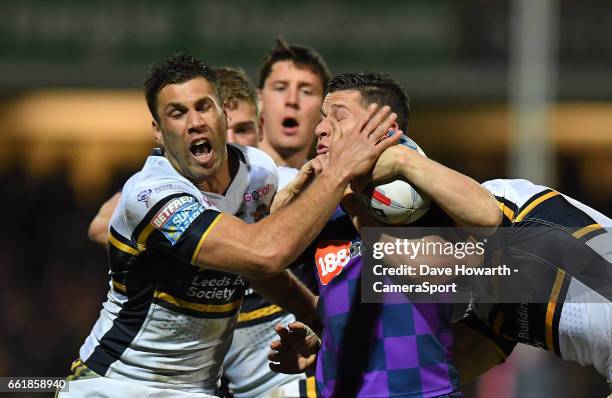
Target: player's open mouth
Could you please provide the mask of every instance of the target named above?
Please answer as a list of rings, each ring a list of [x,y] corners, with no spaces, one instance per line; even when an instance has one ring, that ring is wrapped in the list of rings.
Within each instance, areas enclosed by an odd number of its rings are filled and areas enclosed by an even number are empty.
[[[298,120],[292,117],[287,117],[282,120],[283,131],[287,134],[292,134],[290,135],[297,133],[299,125]]]
[[[212,148],[210,144],[207,140],[203,139],[198,139],[192,143],[190,147],[190,151],[196,160],[203,162],[209,160],[211,153]]]
[[[317,154],[318,155],[324,154],[328,152],[328,147],[325,145],[321,143],[318,143],[316,148]]]

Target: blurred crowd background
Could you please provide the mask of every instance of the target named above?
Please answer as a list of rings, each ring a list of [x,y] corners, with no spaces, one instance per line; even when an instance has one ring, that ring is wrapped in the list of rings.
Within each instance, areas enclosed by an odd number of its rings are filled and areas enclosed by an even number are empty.
[[[128,176],[139,169],[153,144],[149,117],[140,87],[147,65],[178,50],[189,52],[216,66],[241,66],[255,79],[256,67],[279,33],[291,43],[311,45],[322,53],[334,73],[367,70],[388,72],[401,81],[412,99],[412,116],[409,134],[431,157],[479,180],[522,177],[557,188],[611,217],[612,209],[612,13],[609,0],[447,0],[326,2],[322,0],[269,1],[258,3],[247,1],[83,1],[3,0],[0,4],[0,188],[0,208],[7,227],[0,240],[0,376],[64,376],[97,317],[108,286],[105,251],[87,240],[87,227],[101,203],[119,189]],[[506,363],[466,389],[467,398],[557,397],[604,397],[606,384],[592,369],[565,363],[542,351],[521,349]]]

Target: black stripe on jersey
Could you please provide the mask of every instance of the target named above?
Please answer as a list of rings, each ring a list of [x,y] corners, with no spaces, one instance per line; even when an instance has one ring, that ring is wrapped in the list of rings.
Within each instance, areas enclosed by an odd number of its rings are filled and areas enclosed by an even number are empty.
[[[147,240],[147,246],[165,251],[172,256],[187,264],[191,264],[193,258],[198,254],[194,252],[198,249],[201,240],[221,213],[215,210],[207,209],[196,218],[182,234],[176,243],[173,246],[171,243],[161,231],[154,228]]]
[[[607,231],[605,228],[601,227],[597,228],[594,228],[594,229],[579,237],[580,240],[584,242],[588,242],[590,240],[598,236],[606,233]]]
[[[237,329],[248,327],[264,323],[271,321],[275,319],[279,319],[288,314],[288,312],[282,310],[271,314],[259,317],[245,321],[238,321],[236,325]]]
[[[109,235],[115,240],[121,244],[117,244],[116,242],[110,242],[110,244],[114,244],[117,248],[122,249],[127,252],[131,252],[130,248],[137,251],[138,249],[136,243],[125,237],[118,232],[111,226],[110,227]],[[127,249],[122,247],[122,245],[128,246],[127,247]]]
[[[554,192],[555,191],[549,188],[535,194],[526,201],[517,211],[517,215],[532,204],[534,202],[540,198],[552,192]]]
[[[502,222],[502,226],[506,227],[511,225],[515,218],[518,213],[518,206],[514,203],[504,197],[499,196],[495,196],[496,199],[501,206],[503,206],[502,212],[503,216]]]
[[[117,318],[113,321],[113,325],[101,339],[91,355],[85,362],[86,366],[99,375],[104,376],[111,364],[118,360],[139,332],[143,324],[153,299],[153,292],[154,288],[152,285],[145,291],[141,292],[143,300],[136,299],[127,301],[119,312]]]
[[[226,311],[202,311],[174,304],[170,302],[160,298],[154,298],[154,303],[171,311],[196,318],[217,319],[230,317],[234,315],[238,312],[240,308],[240,303],[235,304],[233,309]],[[240,302],[240,299],[236,300]]]
[[[238,159],[238,160],[246,165],[247,164],[246,159],[242,151],[235,147],[231,145],[227,145],[228,151],[229,152],[235,154]]]
[[[562,228],[572,234],[585,227],[597,223],[589,215],[570,203],[566,198],[561,195],[557,195],[545,201],[546,205],[537,205],[527,214],[523,221],[539,221],[545,224],[557,226]]]

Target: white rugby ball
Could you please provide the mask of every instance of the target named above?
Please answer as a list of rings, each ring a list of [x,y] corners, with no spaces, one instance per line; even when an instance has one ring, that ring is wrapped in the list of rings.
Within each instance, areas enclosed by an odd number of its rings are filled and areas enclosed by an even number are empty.
[[[411,184],[403,180],[398,179],[391,182],[383,184],[368,186],[363,192],[356,195],[371,215],[380,221],[389,224],[408,224],[417,220],[425,214],[429,208],[431,202],[430,198],[413,188]],[[426,156],[422,149],[410,138],[403,136],[398,143],[417,151],[424,156]]]

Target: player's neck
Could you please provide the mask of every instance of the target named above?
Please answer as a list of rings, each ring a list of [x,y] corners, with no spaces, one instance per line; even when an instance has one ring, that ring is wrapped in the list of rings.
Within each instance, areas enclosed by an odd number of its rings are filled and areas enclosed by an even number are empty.
[[[284,151],[279,150],[273,147],[266,141],[261,141],[259,144],[259,149],[263,151],[271,157],[278,166],[284,166],[298,169],[302,167],[307,160],[308,159],[309,147],[303,149],[298,151],[293,149]]]
[[[202,191],[220,194],[224,196],[233,179],[237,173],[239,165],[239,161],[235,154],[231,151],[227,151],[227,160],[222,163],[217,173],[212,177],[198,183],[196,187]]]

